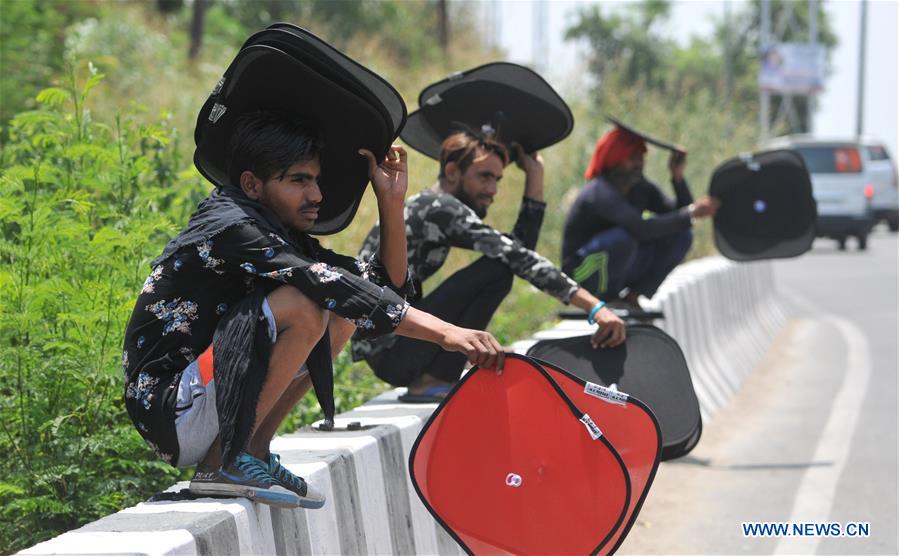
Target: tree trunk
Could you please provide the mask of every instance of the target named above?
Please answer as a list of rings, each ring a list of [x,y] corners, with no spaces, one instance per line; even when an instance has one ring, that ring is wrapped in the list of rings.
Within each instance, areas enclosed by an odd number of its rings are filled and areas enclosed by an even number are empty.
[[[445,55],[448,49],[449,35],[449,21],[447,4],[447,0],[437,0],[437,12],[438,34],[439,43]]]
[[[205,14],[209,4],[210,0],[194,0],[192,17],[190,27],[190,43],[188,55],[190,60],[194,60],[198,54],[202,45],[203,29],[203,25]]]

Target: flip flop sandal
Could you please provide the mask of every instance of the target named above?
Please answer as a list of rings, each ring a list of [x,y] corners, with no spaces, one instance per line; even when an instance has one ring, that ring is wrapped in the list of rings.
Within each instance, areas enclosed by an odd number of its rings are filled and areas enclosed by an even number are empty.
[[[406,403],[441,403],[452,388],[452,386],[433,386],[426,389],[422,392],[418,394],[413,394],[409,393],[403,394],[398,397],[399,401]]]

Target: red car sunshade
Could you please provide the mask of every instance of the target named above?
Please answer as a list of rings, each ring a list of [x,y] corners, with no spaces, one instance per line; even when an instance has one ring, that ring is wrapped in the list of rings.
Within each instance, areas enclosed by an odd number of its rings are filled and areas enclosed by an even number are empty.
[[[615,391],[600,385],[586,382],[551,364],[537,359],[538,363],[547,371],[576,405],[588,413],[602,430],[605,436],[621,457],[628,472],[631,485],[631,497],[624,521],[601,552],[614,552],[625,538],[638,515],[658,468],[662,446],[661,432],[657,420],[649,408],[642,402],[625,393]]]
[[[631,506],[631,482],[623,460],[585,408],[603,402],[598,399],[573,401],[550,374],[530,358],[509,354],[502,374],[486,369],[472,369],[451,392],[426,423],[409,457],[413,485],[427,508],[467,552],[475,554],[589,554],[611,546],[610,542],[622,528]]]

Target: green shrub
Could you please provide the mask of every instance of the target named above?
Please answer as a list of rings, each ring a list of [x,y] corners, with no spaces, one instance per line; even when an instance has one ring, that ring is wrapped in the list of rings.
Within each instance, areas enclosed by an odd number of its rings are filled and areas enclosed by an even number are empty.
[[[142,124],[131,118],[115,118],[115,126],[96,123],[84,105],[89,92],[104,78],[91,65],[85,79],[77,82],[73,73],[67,86],[47,88],[36,96],[40,109],[16,114],[9,126],[0,175],[0,391],[0,518],[0,553],[15,550],[117,510],[169,485],[180,473],[155,458],[128,421],[122,402],[121,344],[123,331],[148,263],[205,189],[195,175],[177,173],[182,164],[173,145],[177,136],[163,124]]]

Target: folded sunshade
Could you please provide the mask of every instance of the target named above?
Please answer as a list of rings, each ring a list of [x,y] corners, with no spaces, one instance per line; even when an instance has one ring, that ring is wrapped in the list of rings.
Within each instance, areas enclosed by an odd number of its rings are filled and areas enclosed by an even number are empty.
[[[624,344],[615,348],[593,349],[587,336],[541,340],[528,350],[529,356],[551,363],[586,381],[608,386],[612,385],[645,403],[658,420],[662,439],[661,460],[668,460],[684,456],[698,443],[702,428],[700,411],[687,364],[682,352],[673,338],[654,326],[643,324],[635,324],[627,327],[627,338]]]
[[[585,410],[600,427],[603,433],[622,458],[631,483],[631,499],[623,521],[601,552],[612,553],[620,546],[636,520],[657,471],[661,453],[661,433],[655,417],[643,402],[623,392],[583,380],[548,362],[536,360],[552,377],[577,406]]]
[[[646,142],[653,145],[675,153],[686,154],[687,152],[686,147],[664,140],[655,137],[633,127],[625,124],[617,118],[610,116],[606,116],[606,119],[617,127],[631,134],[641,138]]]
[[[199,171],[216,186],[225,186],[228,182],[228,149],[235,121],[244,113],[261,109],[279,112],[310,122],[324,137],[325,146],[321,155],[321,183],[323,198],[317,222],[309,232],[320,235],[337,233],[351,222],[368,182],[367,163],[357,152],[360,148],[369,148],[378,158],[383,157],[405,121],[405,105],[396,90],[374,73],[305,30],[289,24],[277,24],[252,36],[238,53],[200,111],[195,131],[196,150],[193,158]]]
[[[632,515],[632,498],[642,499],[643,485],[649,481],[652,454],[650,433],[640,437],[647,442],[630,459],[641,462],[635,468],[642,491],[633,491],[625,463],[593,415],[618,410],[621,419],[639,421],[649,431],[652,417],[635,403],[609,409],[610,401],[584,394],[584,386],[558,371],[546,370],[528,357],[509,355],[501,375],[493,370],[475,368],[465,375],[429,419],[419,436],[410,455],[410,470],[416,491],[430,512],[467,552],[475,554],[588,554],[613,548]]]
[[[554,145],[569,135],[573,126],[573,117],[567,104],[541,76],[526,67],[506,62],[495,62],[452,75],[425,88],[419,95],[419,109],[411,114],[401,136],[408,145],[435,159],[439,157],[441,142],[452,133],[464,130],[491,135],[508,146],[517,141],[528,153]]]
[[[721,205],[714,218],[714,235],[717,248],[725,257],[740,261],[799,256],[810,249],[814,239],[817,209],[808,172],[801,156],[795,150],[775,150],[737,157],[724,162],[713,173],[708,194],[721,200]]]

